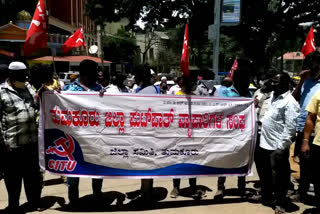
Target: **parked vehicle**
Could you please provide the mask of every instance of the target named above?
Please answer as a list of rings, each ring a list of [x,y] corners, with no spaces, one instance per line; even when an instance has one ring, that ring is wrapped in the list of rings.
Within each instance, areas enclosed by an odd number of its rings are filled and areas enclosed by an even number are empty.
[[[79,75],[79,72],[77,71],[67,71],[69,72],[60,73],[59,76],[59,80],[63,82],[64,84],[68,84],[73,80]]]

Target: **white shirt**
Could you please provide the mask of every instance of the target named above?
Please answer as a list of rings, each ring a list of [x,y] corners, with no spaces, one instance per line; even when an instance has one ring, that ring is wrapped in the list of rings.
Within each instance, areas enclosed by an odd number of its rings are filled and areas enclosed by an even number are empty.
[[[148,86],[144,88],[137,92],[137,93],[144,94],[158,94],[156,87],[153,85],[149,86]]]
[[[175,85],[174,85],[170,88],[168,93],[166,94],[170,94],[173,95],[177,93],[177,92],[181,90],[180,86],[177,84]]]
[[[299,105],[289,91],[279,96],[276,98],[274,98],[274,94],[272,93],[270,98],[269,107],[262,119],[262,126],[260,142],[260,147],[267,150],[273,150],[289,148],[290,144],[292,143],[291,138],[295,136],[296,130],[297,118],[300,112],[300,107]]]
[[[116,94],[121,93],[118,87],[112,84],[109,84],[109,85],[105,87],[105,93],[108,94]]]

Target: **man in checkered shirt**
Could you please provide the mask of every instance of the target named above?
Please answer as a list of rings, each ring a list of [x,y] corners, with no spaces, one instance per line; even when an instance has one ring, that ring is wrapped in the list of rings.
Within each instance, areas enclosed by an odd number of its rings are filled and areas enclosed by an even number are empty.
[[[39,207],[41,190],[41,177],[38,159],[38,148],[37,131],[38,129],[36,121],[38,106],[35,102],[35,93],[28,82],[26,82],[27,68],[25,64],[21,62],[12,62],[9,66],[9,77],[5,82],[0,85],[0,119],[1,123],[0,140],[0,144],[5,147],[5,157],[6,163],[4,167],[5,178],[5,183],[8,194],[8,213],[17,213],[19,208],[19,201],[22,183],[23,180],[26,195],[31,209],[35,209]]]

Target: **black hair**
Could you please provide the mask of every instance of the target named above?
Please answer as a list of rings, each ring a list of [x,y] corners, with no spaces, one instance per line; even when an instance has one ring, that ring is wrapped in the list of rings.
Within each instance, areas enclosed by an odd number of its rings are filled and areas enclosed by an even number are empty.
[[[122,83],[126,80],[127,76],[124,74],[117,74],[115,77],[114,84],[119,87],[124,87],[124,83]]]
[[[54,71],[52,66],[47,64],[40,64],[42,63],[34,65],[30,68],[30,72],[31,78],[39,78],[42,84],[43,83],[48,82],[52,80],[53,79]]]
[[[135,79],[137,84],[143,83],[142,84],[143,86],[141,87],[145,87],[151,85],[152,85],[151,80],[151,74],[150,67],[146,64],[144,65],[140,65],[136,66],[134,70],[135,72]]]
[[[177,81],[177,83],[181,81],[182,80],[182,76],[177,77],[176,83]]]
[[[197,84],[197,73],[195,72],[190,71],[189,76],[188,78],[185,74],[182,75],[183,85],[185,89],[185,93],[188,94],[190,94],[192,91],[193,86]]]
[[[89,60],[84,60],[80,62],[79,69],[80,76],[84,76],[97,75],[93,73],[95,72],[96,74],[98,70],[98,65],[95,61]]]
[[[282,72],[278,75],[280,75],[280,84],[284,86],[285,88],[288,87],[288,89],[289,89],[291,81],[291,79],[288,73]]]
[[[320,63],[320,52],[319,51],[315,51],[306,56],[308,57],[310,55],[311,60],[310,58],[310,64],[312,62],[316,62]],[[311,67],[311,64],[310,65]]]
[[[102,75],[103,77],[104,78],[109,81],[110,81],[110,73],[106,70],[102,70],[104,71],[100,71],[99,70],[98,75]]]

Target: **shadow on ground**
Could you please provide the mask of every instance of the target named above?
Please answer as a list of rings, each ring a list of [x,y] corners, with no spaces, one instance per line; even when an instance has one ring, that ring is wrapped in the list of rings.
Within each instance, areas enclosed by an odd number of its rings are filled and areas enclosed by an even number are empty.
[[[230,196],[239,196],[237,189],[229,189],[225,192],[227,194],[225,199],[219,201],[212,199],[200,200],[196,200],[200,198],[194,198],[193,194],[189,188],[185,188],[180,190],[180,197],[193,198],[192,200],[188,199],[184,200],[168,201],[161,201],[167,198],[168,193],[167,189],[161,187],[157,187],[153,189],[152,196],[146,200],[142,200],[140,196],[140,191],[138,190],[124,194],[119,192],[114,191],[110,192],[103,193],[102,197],[98,199],[92,195],[88,195],[81,198],[78,204],[74,207],[65,206],[57,209],[58,210],[66,212],[95,212],[140,211],[149,210],[166,209],[184,207],[200,206],[204,206],[218,204],[225,204],[238,203],[247,202],[246,198],[234,197],[227,197]],[[197,189],[199,189],[204,192],[208,191],[211,192],[212,190],[205,186],[199,185]],[[124,203],[128,196],[132,199],[129,203],[125,204]],[[249,189],[248,188],[246,192],[250,194],[256,190]]]
[[[20,205],[19,210],[15,211],[15,213],[13,214],[24,214],[35,211],[44,211],[50,208],[56,204],[57,202],[60,206],[64,206],[65,202],[65,199],[62,197],[50,196],[46,196],[42,198],[41,199],[41,207],[38,209],[32,208],[28,202],[24,203],[25,204]],[[7,208],[3,210],[0,210],[0,214],[4,214],[8,213]]]
[[[45,180],[43,183],[44,186],[48,186],[57,185],[65,183],[63,179],[61,178],[54,178],[56,179]]]

